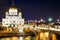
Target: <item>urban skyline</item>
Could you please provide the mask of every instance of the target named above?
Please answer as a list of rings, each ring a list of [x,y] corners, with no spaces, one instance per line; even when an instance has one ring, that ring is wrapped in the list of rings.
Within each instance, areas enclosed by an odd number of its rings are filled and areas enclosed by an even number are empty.
[[[45,0],[47,1],[41,0],[40,1],[38,0],[33,1],[35,0],[24,0],[26,1],[22,0],[14,0],[14,2],[15,6],[16,6],[20,9],[21,9],[23,16],[24,19],[25,17],[25,20],[31,20],[29,19],[35,20],[35,19],[39,20],[40,18],[49,19],[47,18],[51,17],[55,20],[59,18],[60,14],[60,8],[59,10],[60,6],[59,8],[60,4],[59,1],[55,0],[56,1],[52,0]],[[0,19],[1,19],[5,17],[5,13],[7,9],[11,6],[12,2],[12,0],[1,0],[0,3],[1,7],[0,5]],[[0,20],[0,21],[1,21],[2,20]]]

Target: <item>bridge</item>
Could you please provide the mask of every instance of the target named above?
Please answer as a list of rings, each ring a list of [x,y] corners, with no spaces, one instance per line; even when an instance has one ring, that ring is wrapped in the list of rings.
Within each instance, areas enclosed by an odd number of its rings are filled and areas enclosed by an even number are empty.
[[[38,40],[40,40],[41,39],[39,35],[41,35],[41,32],[45,33],[46,31],[48,35],[48,38],[51,39],[49,37],[52,35],[56,34],[60,34],[60,27],[59,29],[60,25],[54,25],[46,24],[48,25],[44,24],[42,24],[36,25],[38,24],[32,25],[27,25],[29,24],[25,25],[19,26],[19,28],[15,28],[14,26],[14,28],[10,27],[9,28],[5,27],[5,29],[4,27],[2,28],[3,30],[0,31],[0,37],[11,37],[15,36],[18,37],[23,36],[23,37],[27,36],[31,36],[35,37],[38,36]]]

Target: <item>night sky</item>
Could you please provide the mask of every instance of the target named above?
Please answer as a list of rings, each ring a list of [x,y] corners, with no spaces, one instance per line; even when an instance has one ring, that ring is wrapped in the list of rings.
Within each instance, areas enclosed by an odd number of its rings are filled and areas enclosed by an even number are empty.
[[[41,18],[48,19],[46,18],[52,17],[54,20],[60,18],[60,1],[56,0],[14,0],[15,7],[16,5],[18,9],[19,8],[22,12],[23,14],[23,18],[25,18],[25,20],[26,20],[33,19],[31,20],[35,19],[39,20]],[[0,22],[1,20],[1,19],[5,17],[5,11],[11,6],[12,2],[12,0],[0,0]]]

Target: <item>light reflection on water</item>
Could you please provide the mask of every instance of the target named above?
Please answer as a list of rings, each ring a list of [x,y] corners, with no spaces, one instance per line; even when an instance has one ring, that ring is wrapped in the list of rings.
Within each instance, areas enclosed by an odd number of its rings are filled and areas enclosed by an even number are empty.
[[[0,38],[0,40],[29,40],[31,39],[29,37],[25,37],[25,38],[21,36],[19,37],[12,37]],[[27,38],[28,38],[29,39],[27,39]]]
[[[23,40],[23,37],[7,37],[5,38],[0,38],[0,40]]]
[[[22,36],[18,39],[20,40],[24,40],[24,38]]]

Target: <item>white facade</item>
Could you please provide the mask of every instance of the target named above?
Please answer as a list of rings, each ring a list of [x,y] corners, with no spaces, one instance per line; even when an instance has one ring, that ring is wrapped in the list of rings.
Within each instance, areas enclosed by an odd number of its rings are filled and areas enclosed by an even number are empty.
[[[2,21],[2,26],[7,27],[11,26],[10,27],[21,25],[24,25],[24,19],[22,17],[22,13],[20,12],[18,12],[17,8],[9,8],[9,10],[10,11],[6,12],[6,16],[5,14],[6,18],[3,18]]]

